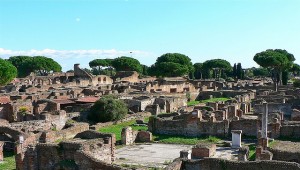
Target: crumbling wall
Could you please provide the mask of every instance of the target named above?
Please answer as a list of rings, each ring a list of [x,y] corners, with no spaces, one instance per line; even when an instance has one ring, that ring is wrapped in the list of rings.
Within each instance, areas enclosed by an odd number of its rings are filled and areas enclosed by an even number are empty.
[[[83,144],[77,141],[63,142],[59,144],[37,144],[36,147],[32,147],[28,148],[25,154],[23,161],[17,161],[17,169],[27,170],[36,169],[52,170],[55,169],[92,169],[115,170],[119,170],[123,168],[109,164],[111,163],[110,154],[111,150],[106,148],[110,148],[110,144],[106,144],[101,138],[88,141],[83,141]],[[97,156],[93,154],[97,152]],[[93,152],[90,151],[93,150]]]
[[[69,139],[70,139],[77,135],[77,134],[87,130],[89,130],[89,124],[87,123],[77,123],[72,126],[66,129],[59,131],[52,130],[44,132],[43,133],[40,140],[45,143],[50,142],[54,142],[58,140]]]
[[[37,102],[34,107],[34,114],[37,115],[41,113],[42,112],[52,112],[59,111],[60,109],[60,104],[55,102],[51,100],[45,99],[44,99],[37,101]]]

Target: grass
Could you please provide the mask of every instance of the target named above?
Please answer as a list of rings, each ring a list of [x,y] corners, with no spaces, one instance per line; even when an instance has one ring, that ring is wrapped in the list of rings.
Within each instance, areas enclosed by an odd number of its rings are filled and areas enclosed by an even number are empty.
[[[15,156],[13,152],[8,152],[4,151],[3,153],[4,155],[4,159],[3,163],[0,163],[0,169],[3,170],[1,169],[6,170],[15,170],[16,168]]]
[[[140,130],[145,130],[149,129],[145,126],[138,126],[134,125],[136,122],[136,120],[132,120],[130,121],[124,122],[114,125],[107,126],[100,129],[99,131],[105,133],[114,133],[116,136],[116,141],[121,140],[121,132],[123,128],[128,126],[132,127],[132,129],[137,131]],[[149,117],[148,117],[144,119],[144,122],[148,122],[149,121]]]
[[[186,104],[189,106],[193,106],[196,105],[200,103],[200,101],[197,101],[193,100],[195,101],[190,101]]]
[[[158,141],[159,143],[174,144],[180,144],[195,145],[202,142],[209,143],[216,143],[220,141],[221,141],[221,139],[216,137],[211,136],[201,137],[186,137],[184,136],[168,135],[154,134],[153,137],[154,141]]]
[[[254,161],[256,157],[256,145],[254,144],[250,144],[249,147],[249,159],[250,161]]]
[[[197,101],[190,101],[186,104],[189,106],[193,106],[196,105],[200,103],[206,103],[211,102],[226,101],[231,99],[229,98],[214,98],[210,99]]]
[[[200,142],[215,143],[219,142],[222,139],[215,137],[211,136],[201,137],[189,137],[173,135],[167,135],[153,134],[153,137],[154,141],[158,141],[159,143],[178,144],[183,144],[194,145],[200,143]],[[101,128],[99,131],[105,133],[113,133],[116,135],[116,139],[117,141],[121,140],[121,132],[123,128],[128,126],[132,127],[132,129],[137,131],[140,130],[145,130],[149,129],[145,126],[137,126],[133,124],[135,124],[135,120],[130,120],[132,121],[123,122],[116,125],[112,125]],[[144,122],[148,122],[149,121],[149,117],[148,117],[144,119]]]

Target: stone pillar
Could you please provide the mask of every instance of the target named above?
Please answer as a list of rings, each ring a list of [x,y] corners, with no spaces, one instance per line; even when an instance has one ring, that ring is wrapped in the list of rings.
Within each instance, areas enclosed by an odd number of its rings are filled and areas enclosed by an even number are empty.
[[[213,113],[212,113],[209,119],[209,122],[216,122],[215,114]]]
[[[242,113],[247,113],[248,112],[247,105],[246,103],[241,103],[241,107],[239,108],[244,112]]]
[[[126,145],[130,145],[133,144],[134,140],[133,139],[132,128],[130,127],[124,127],[122,130],[121,134],[121,138],[122,144]]]
[[[268,131],[268,106],[267,102],[263,102],[263,106],[264,110],[262,117],[262,128],[261,133],[263,140],[263,141],[267,140],[266,141],[265,143],[264,141],[262,146],[264,150],[265,149],[268,147],[268,135],[267,137]]]
[[[2,162],[4,160],[3,151],[4,142],[0,141],[0,162]]]
[[[198,118],[201,122],[202,120],[202,114],[201,110],[195,109],[194,111],[193,109],[192,116],[196,118]]]
[[[237,111],[236,113],[237,107],[235,103],[234,105],[232,105],[228,106],[228,114],[227,118],[231,118],[237,115]]]
[[[241,146],[241,138],[242,130],[233,130],[231,131],[232,135],[232,146],[230,147],[235,148],[240,148]]]
[[[244,113],[243,110],[239,109],[237,109],[236,112],[237,113],[236,116],[238,117],[242,117]],[[235,116],[234,115],[234,117],[235,117]]]
[[[250,102],[249,104],[248,102],[248,112],[251,112],[251,107],[252,107]]]
[[[184,150],[180,151],[180,158],[187,159],[191,159],[191,150]]]
[[[272,138],[278,138],[280,135],[280,131],[281,125],[280,121],[276,118],[274,118],[272,123],[271,124],[272,131],[270,132],[272,132],[271,135]]]

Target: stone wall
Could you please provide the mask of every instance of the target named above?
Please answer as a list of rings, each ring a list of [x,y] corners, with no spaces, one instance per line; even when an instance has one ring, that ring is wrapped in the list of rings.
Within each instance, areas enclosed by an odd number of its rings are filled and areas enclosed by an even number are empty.
[[[206,159],[198,160],[183,160],[182,166],[181,169],[190,170],[228,170],[277,170],[288,169],[299,170],[300,168],[300,164],[296,163],[279,161],[248,161],[244,162],[232,161],[222,159],[210,158],[204,158]]]
[[[60,131],[56,131],[52,130],[44,132],[43,133],[41,137],[40,141],[45,143],[48,142],[54,142],[58,140],[70,139],[77,135],[77,134],[87,130],[89,130],[89,124],[87,123],[77,123],[72,126],[66,129],[64,129]]]
[[[185,79],[183,79],[180,77],[179,81],[173,80],[168,80],[168,78],[165,79],[167,80],[161,80],[153,82],[150,82],[146,84],[146,91],[151,92],[159,91],[173,93],[178,93],[193,92],[197,91],[197,90],[194,85],[190,83]],[[176,79],[175,77],[174,79]]]
[[[257,136],[258,130],[260,129],[261,123],[262,122],[257,119],[242,119],[238,120],[234,120],[230,122],[230,131],[233,130],[242,130],[242,134],[244,135],[251,136]]]
[[[268,103],[268,109],[269,113],[276,112],[274,113],[278,113],[283,112],[284,114],[285,115],[290,116],[292,113],[292,104],[286,103]],[[254,111],[254,115],[255,114],[263,113],[264,109],[262,104],[256,104],[253,107]]]
[[[196,115],[190,114],[186,114],[184,115],[176,116],[171,119],[166,119],[155,117],[150,117],[148,125],[148,130],[154,133],[172,135],[194,136],[211,135],[224,137],[222,136],[227,136],[229,127],[229,121],[227,120],[221,121],[217,121],[213,118],[209,120],[200,120],[200,118]]]
[[[273,155],[273,160],[277,160],[291,162],[295,162],[300,163],[300,152],[295,150],[296,151],[291,152],[291,151],[280,150],[273,148],[268,148],[268,149]]]
[[[45,99],[41,100],[37,101],[37,102],[34,107],[34,114],[37,115],[43,112],[52,112],[59,111],[60,109],[60,104],[55,102],[51,100]]]
[[[84,139],[79,140],[79,139],[73,141],[63,142],[59,144],[38,144],[34,147],[29,147],[25,153],[22,161],[17,160],[17,169],[27,170],[42,169],[46,170],[71,169],[77,169],[81,170],[88,169],[118,170],[122,169],[122,168],[110,164],[112,159],[111,158],[111,139],[107,140],[102,138],[96,138],[98,139],[82,140]]]
[[[300,125],[283,125],[280,129],[280,135],[281,137],[296,138],[300,138]]]
[[[114,79],[117,81],[123,82],[127,82],[134,83],[139,82],[139,74],[135,71],[118,71],[115,76]]]

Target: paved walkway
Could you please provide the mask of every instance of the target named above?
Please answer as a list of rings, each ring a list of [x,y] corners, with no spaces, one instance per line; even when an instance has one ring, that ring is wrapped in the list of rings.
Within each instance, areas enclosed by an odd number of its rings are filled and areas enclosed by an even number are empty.
[[[128,146],[121,148],[116,150],[116,159],[115,163],[120,165],[123,164],[134,165],[138,165],[152,167],[164,167],[171,162],[176,158],[180,157],[180,151],[183,150],[191,149],[193,145],[183,145],[167,144],[163,144],[151,143],[149,144],[140,144]],[[220,158],[230,160],[237,160],[238,153],[238,149],[233,149],[229,147],[216,147],[216,154],[212,157],[216,158]]]
[[[116,150],[116,159],[115,163],[120,165],[123,164],[140,165],[144,166],[157,167],[163,167],[172,162],[176,157],[177,159],[180,155],[180,151],[183,150],[187,149],[191,149],[192,145],[186,145],[164,144],[160,144],[152,143],[150,144],[142,144],[127,146],[124,147]]]

